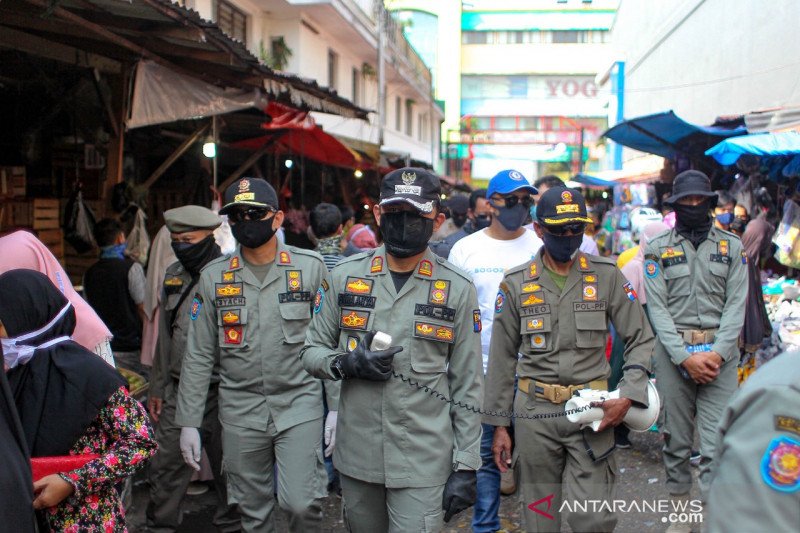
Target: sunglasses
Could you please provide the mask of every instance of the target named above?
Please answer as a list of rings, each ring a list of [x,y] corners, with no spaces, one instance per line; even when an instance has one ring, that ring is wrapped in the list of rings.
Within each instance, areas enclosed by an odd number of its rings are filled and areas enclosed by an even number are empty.
[[[272,210],[268,208],[253,207],[251,208],[234,210],[228,213],[229,222],[236,223],[241,222],[246,220],[251,221],[258,221],[264,219]]]
[[[546,226],[545,230],[553,235],[558,236],[563,236],[571,232],[572,235],[576,235],[581,234],[584,232],[586,224],[584,223],[573,223],[569,224],[554,226]]]
[[[499,198],[491,198],[492,203],[496,204],[502,201],[504,202],[506,208],[511,208],[515,207],[518,203],[522,204],[526,208],[530,208],[534,203],[534,199],[530,196],[526,196],[521,198],[516,195],[510,195]]]

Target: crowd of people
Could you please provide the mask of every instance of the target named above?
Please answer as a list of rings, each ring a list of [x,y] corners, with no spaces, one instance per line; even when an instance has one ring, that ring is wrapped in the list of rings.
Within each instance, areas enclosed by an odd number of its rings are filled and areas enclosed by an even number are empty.
[[[353,209],[322,202],[308,213],[308,230],[299,236],[284,233],[285,216],[274,188],[262,178],[240,178],[226,189],[220,212],[192,204],[166,211],[145,268],[126,254],[126,235],[117,220],[103,219],[94,228],[100,259],[84,274],[82,299],[56,259],[32,234],[22,231],[0,238],[0,326],[5,370],[0,381],[0,408],[5,464],[0,514],[13,531],[125,531],[131,476],[146,466],[149,486],[145,531],[164,532],[179,528],[186,491],[207,461],[218,499],[212,524],[220,531],[275,532],[276,505],[286,511],[291,532],[322,531],[324,496],[340,493],[344,523],[353,533],[438,531],[458,513],[473,506],[472,531],[500,531],[500,494],[518,493],[527,531],[561,531],[563,500],[614,500],[618,472],[614,450],[630,446],[624,422],[632,409],[648,409],[651,378],[659,390],[666,488],[675,508],[686,508],[692,488],[691,456],[699,456],[699,487],[712,531],[728,531],[744,495],[761,506],[747,511],[747,523],[759,525],[756,515],[790,526],[800,507],[800,453],[796,354],[785,354],[765,366],[737,393],[741,365],[752,365],[752,352],[771,331],[764,310],[758,266],[772,229],[762,218],[746,219],[728,195],[713,191],[708,177],[695,170],[679,174],[665,203],[671,215],[645,214],[635,230],[640,245],[620,259],[601,255],[591,235],[596,224],[582,194],[551,175],[531,182],[517,170],[501,171],[482,189],[443,201],[440,180],[424,168],[401,168],[383,176],[378,201],[356,222]],[[602,409],[602,421],[592,429],[565,418],[565,402],[586,389],[617,392],[592,406]],[[612,531],[618,522],[613,507],[573,509],[565,518],[574,531]],[[150,380],[144,406],[113,366],[130,370]],[[688,519],[671,523],[669,531],[691,531]],[[529,505],[549,494],[548,514]],[[290,244],[301,236],[306,248]]]

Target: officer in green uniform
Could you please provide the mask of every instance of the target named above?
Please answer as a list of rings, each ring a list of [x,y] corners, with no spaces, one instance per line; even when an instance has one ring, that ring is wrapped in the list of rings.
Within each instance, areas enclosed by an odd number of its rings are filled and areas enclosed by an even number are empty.
[[[152,370],[148,399],[149,412],[156,425],[156,439],[160,447],[149,466],[150,497],[147,508],[147,529],[152,532],[175,531],[181,520],[181,503],[194,471],[182,461],[179,443],[181,427],[174,422],[182,360],[186,351],[192,296],[202,268],[209,262],[222,255],[212,233],[221,223],[220,217],[208,208],[190,205],[166,211],[164,215],[165,223],[171,234],[172,246],[178,260],[167,268],[162,290],[159,318],[159,333]],[[213,522],[219,531],[237,531],[241,528],[238,514],[233,506],[228,506],[225,476],[220,477],[222,461],[221,430],[218,414],[218,352],[208,392],[200,430],[213,471],[218,478],[215,484],[218,498],[217,509]]]
[[[216,355],[219,350],[219,416],[221,422],[224,466],[228,477],[229,502],[238,504],[245,532],[275,531],[273,467],[277,463],[280,481],[277,485],[278,504],[290,513],[290,529],[297,532],[318,531],[321,527],[321,498],[325,496],[325,473],[322,457],[322,384],[303,370],[299,354],[311,316],[314,292],[321,284],[327,271],[319,254],[279,244],[275,233],[284,220],[273,188],[263,179],[241,178],[225,191],[226,204],[219,213],[227,214],[239,246],[231,256],[212,261],[203,269],[189,311],[188,350],[182,366],[176,421],[181,427],[181,450],[185,461],[196,467],[200,449],[198,429],[202,423],[207,393],[214,371]],[[329,386],[327,401],[334,412],[338,403],[338,389]]]
[[[705,526],[710,533],[728,532],[800,531],[800,352],[782,353],[758,369],[745,383],[725,409],[719,425],[715,460],[712,469]]]
[[[336,266],[316,294],[313,318],[302,354],[304,367],[316,377],[342,381],[338,436],[333,461],[340,473],[346,523],[353,533],[438,531],[451,516],[475,503],[476,471],[480,466],[480,418],[475,412],[444,402],[419,389],[426,386],[458,402],[479,408],[482,400],[482,362],[480,352],[480,315],[475,288],[467,276],[427,248],[432,232],[445,220],[438,207],[441,190],[438,177],[421,168],[402,168],[386,175],[381,184],[380,204],[373,209],[385,244],[373,251],[349,257]],[[391,347],[381,350],[371,344],[376,331],[391,335]],[[393,371],[418,384],[414,387],[392,376]]]
[[[561,531],[562,486],[569,485],[572,501],[613,500],[617,470],[613,426],[620,424],[631,405],[647,406],[647,385],[654,340],[647,319],[632,287],[612,260],[579,252],[585,225],[593,221],[588,217],[584,199],[578,191],[559,187],[545,191],[536,207],[535,232],[545,243],[532,261],[507,270],[496,300],[487,376],[485,410],[496,415],[484,415],[484,423],[496,426],[493,448],[496,463],[502,472],[514,467],[528,531]],[[563,415],[565,402],[578,390],[588,388],[606,391],[610,368],[605,355],[609,319],[625,342],[625,363],[619,398],[603,402],[604,418],[597,432],[570,422],[565,418],[524,419],[524,415]],[[613,531],[617,521],[611,508],[593,512],[571,511],[567,520],[574,531]],[[502,414],[513,410],[516,414],[513,458],[508,430],[510,419]],[[515,395],[514,378],[518,375],[518,389]]]
[[[701,455],[699,481],[702,497],[707,491],[709,470],[714,456],[716,429],[724,407],[737,387],[738,341],[743,325],[747,292],[747,258],[739,238],[731,233],[714,227],[711,213],[718,197],[711,189],[709,178],[699,171],[690,170],[677,175],[673,185],[673,195],[666,201],[676,212],[676,224],[673,229],[656,236],[646,245],[644,269],[649,316],[657,338],[654,361],[658,389],[663,402],[664,458],[667,490],[678,499],[686,499],[693,483],[689,461],[696,422],[699,430]],[[672,524],[672,531],[688,530],[688,524]]]

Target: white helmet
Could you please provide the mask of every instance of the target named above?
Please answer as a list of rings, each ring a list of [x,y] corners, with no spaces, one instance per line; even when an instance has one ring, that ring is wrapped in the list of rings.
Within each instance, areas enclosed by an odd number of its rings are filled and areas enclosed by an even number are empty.
[[[663,222],[663,216],[655,209],[648,207],[636,207],[631,211],[630,218],[630,224],[632,235],[632,239],[634,242],[638,242],[644,227],[653,222]]]

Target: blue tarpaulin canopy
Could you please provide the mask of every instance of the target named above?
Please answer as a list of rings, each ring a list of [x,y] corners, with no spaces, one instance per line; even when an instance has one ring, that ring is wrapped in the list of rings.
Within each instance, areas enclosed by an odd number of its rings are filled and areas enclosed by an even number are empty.
[[[684,121],[671,111],[639,117],[621,122],[606,131],[603,135],[623,146],[671,159],[680,154],[688,156],[702,156],[706,150],[721,140],[731,137],[747,134],[746,126],[727,128],[716,126],[698,126]]]
[[[598,187],[606,187],[610,188],[615,186],[617,183],[592,176],[587,174],[579,173],[572,178],[573,181],[580,183],[584,185]]]
[[[760,156],[780,156],[800,154],[800,133],[791,131],[789,132],[752,134],[724,140],[706,151],[705,154],[712,157],[719,163],[723,165],[734,165],[741,155],[748,154]]]

